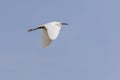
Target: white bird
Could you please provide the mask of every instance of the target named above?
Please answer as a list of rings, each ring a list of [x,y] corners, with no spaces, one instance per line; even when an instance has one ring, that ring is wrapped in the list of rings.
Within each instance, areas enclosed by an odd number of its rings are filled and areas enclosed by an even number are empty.
[[[29,29],[28,32],[33,31],[38,29],[42,29],[42,47],[45,48],[49,46],[51,42],[57,38],[61,29],[61,26],[64,25],[69,25],[67,23],[57,22],[51,22],[46,24],[45,24],[33,29]]]

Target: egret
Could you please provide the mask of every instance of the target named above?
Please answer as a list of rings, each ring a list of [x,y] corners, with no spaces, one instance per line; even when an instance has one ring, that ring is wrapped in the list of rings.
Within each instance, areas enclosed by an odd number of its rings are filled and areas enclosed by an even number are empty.
[[[27,31],[29,32],[40,29],[42,29],[42,47],[45,48],[49,46],[51,42],[57,38],[60,32],[62,25],[69,25],[67,23],[57,22],[52,22],[42,25],[40,25],[40,26],[36,28],[30,29]]]

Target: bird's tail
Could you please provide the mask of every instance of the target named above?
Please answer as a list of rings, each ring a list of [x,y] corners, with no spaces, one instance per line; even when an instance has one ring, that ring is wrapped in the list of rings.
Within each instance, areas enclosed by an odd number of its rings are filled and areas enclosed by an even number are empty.
[[[29,29],[28,32],[33,31],[38,29],[36,28],[34,29]]]
[[[46,28],[43,26],[41,26],[36,28],[30,29],[27,31],[29,32],[39,29]]]

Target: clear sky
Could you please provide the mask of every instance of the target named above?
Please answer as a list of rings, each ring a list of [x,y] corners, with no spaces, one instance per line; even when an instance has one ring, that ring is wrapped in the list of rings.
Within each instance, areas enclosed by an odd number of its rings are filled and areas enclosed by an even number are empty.
[[[120,80],[120,21],[120,0],[1,0],[0,3],[0,80]],[[45,49],[41,47],[41,31],[36,31],[28,33],[27,30],[36,26],[53,21],[57,21],[66,22],[70,25],[63,27],[59,36],[49,47]]]

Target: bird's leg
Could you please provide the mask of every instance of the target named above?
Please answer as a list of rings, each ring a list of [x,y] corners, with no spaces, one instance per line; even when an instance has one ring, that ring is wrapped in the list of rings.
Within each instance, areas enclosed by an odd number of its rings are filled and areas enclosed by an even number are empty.
[[[43,26],[41,26],[33,29],[29,29],[28,32],[33,31],[39,29],[46,28]]]

